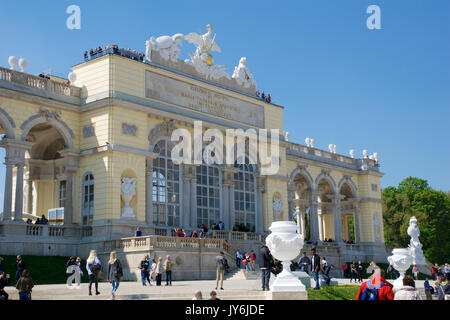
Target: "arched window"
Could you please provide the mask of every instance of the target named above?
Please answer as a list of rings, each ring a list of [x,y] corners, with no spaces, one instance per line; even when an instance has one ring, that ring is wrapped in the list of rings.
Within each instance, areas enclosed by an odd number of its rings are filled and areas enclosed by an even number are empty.
[[[235,188],[234,200],[235,202],[235,223],[234,230],[255,232],[256,216],[256,186],[255,167],[249,163],[248,158],[246,158],[245,163],[241,164],[235,163],[235,167],[240,170],[234,174]]]
[[[93,223],[94,211],[94,176],[90,173],[86,173],[83,178],[82,187],[82,225],[90,225]]]
[[[160,140],[155,146],[153,150],[154,152],[160,154],[157,158],[153,160],[153,171],[152,175],[153,185],[152,189],[153,207],[153,221],[155,225],[164,226],[180,226],[180,180],[181,176],[180,172],[181,168],[172,162],[167,140]]]
[[[220,218],[220,201],[221,175],[219,170],[217,167],[204,164],[197,167],[196,171],[197,189],[197,223],[198,227],[205,225],[210,228],[213,223],[218,223]]]

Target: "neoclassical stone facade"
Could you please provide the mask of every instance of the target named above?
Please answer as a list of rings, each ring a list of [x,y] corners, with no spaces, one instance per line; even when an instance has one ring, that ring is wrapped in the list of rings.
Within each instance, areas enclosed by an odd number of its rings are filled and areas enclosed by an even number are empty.
[[[131,236],[138,225],[145,234],[168,235],[177,227],[192,230],[221,221],[225,222],[225,231],[267,232],[272,221],[292,219],[295,213],[298,218],[301,231],[311,241],[331,239],[338,243],[350,240],[365,248],[384,248],[379,166],[375,160],[353,158],[286,141],[283,137],[283,107],[255,98],[254,87],[240,86],[236,80],[205,79],[190,66],[163,60],[155,51],[151,61],[141,62],[111,53],[74,66],[75,82],[70,86],[56,79],[48,80],[0,67],[0,125],[3,138],[0,144],[6,151],[5,164],[5,189],[0,241],[35,241],[36,237],[48,238],[54,243],[78,244],[84,242],[103,241]],[[213,128],[225,133],[226,129],[281,129],[277,174],[261,175],[261,164],[245,162],[233,165],[175,164],[171,157],[172,143],[171,136],[175,129],[185,129],[194,136],[194,121],[202,121],[204,130]],[[55,224],[44,228],[26,225],[24,221],[29,218],[34,220],[43,215]],[[121,186],[125,178],[133,180],[133,193],[126,199]],[[62,217],[50,215],[54,208],[64,208]]]

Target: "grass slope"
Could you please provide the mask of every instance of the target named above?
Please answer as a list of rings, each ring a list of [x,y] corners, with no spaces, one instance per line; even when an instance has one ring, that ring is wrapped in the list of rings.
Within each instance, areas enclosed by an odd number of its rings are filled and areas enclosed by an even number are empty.
[[[39,256],[23,255],[22,258],[26,263],[26,267],[29,271],[34,283],[39,285],[46,284],[65,284],[67,279],[66,270],[66,264],[68,260],[68,257],[56,256]],[[4,258],[3,265],[4,271],[11,275],[12,282],[14,282],[15,272],[15,266],[16,256],[6,255],[8,256],[0,256]],[[89,281],[86,270],[84,268],[83,273],[82,282],[84,283]],[[84,267],[86,262],[82,260],[83,266]]]

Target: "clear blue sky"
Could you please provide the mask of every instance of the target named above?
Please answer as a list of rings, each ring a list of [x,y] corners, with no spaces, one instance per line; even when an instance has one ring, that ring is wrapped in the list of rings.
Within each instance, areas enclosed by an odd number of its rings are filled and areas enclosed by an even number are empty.
[[[141,51],[145,51],[145,40],[152,36],[203,31],[206,24],[212,24],[223,53],[215,55],[215,63],[227,65],[230,74],[241,56],[247,56],[247,64],[257,81],[260,89],[270,92],[275,103],[285,106],[284,128],[291,133],[291,140],[303,144],[306,137],[316,138],[316,146],[325,150],[330,142],[338,146],[338,153],[348,154],[348,150],[354,148],[359,158],[364,148],[379,153],[381,169],[386,174],[382,180],[382,186],[396,185],[407,176],[416,176],[428,180],[432,187],[446,191],[450,189],[450,22],[450,0],[410,0],[382,1],[378,0],[254,1],[99,1],[53,0],[49,1],[4,1],[0,8],[0,65],[6,66],[9,54],[27,58],[29,62],[28,72],[37,74],[43,71],[67,75],[71,66],[81,62],[84,49],[114,43]],[[66,25],[66,8],[72,4],[80,5],[82,18],[81,30],[67,30]],[[381,7],[381,30],[368,30],[366,26],[366,9],[371,3]],[[0,170],[0,193],[3,193],[4,170]],[[194,48],[185,45],[183,53]]]

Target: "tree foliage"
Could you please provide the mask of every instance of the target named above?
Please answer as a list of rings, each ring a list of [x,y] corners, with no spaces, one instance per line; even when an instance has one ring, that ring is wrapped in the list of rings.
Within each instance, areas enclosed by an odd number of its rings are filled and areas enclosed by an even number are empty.
[[[383,202],[383,216],[385,239],[386,244],[396,247],[406,247],[409,243],[410,238],[407,233],[407,229],[409,224],[409,220],[413,215],[417,218],[420,231],[420,240],[423,245],[424,254],[429,261],[433,263],[437,262],[442,263],[450,261],[450,198],[448,193],[432,189],[426,180],[412,177],[408,177],[399,184],[398,187],[389,187],[384,189],[382,193]]]

